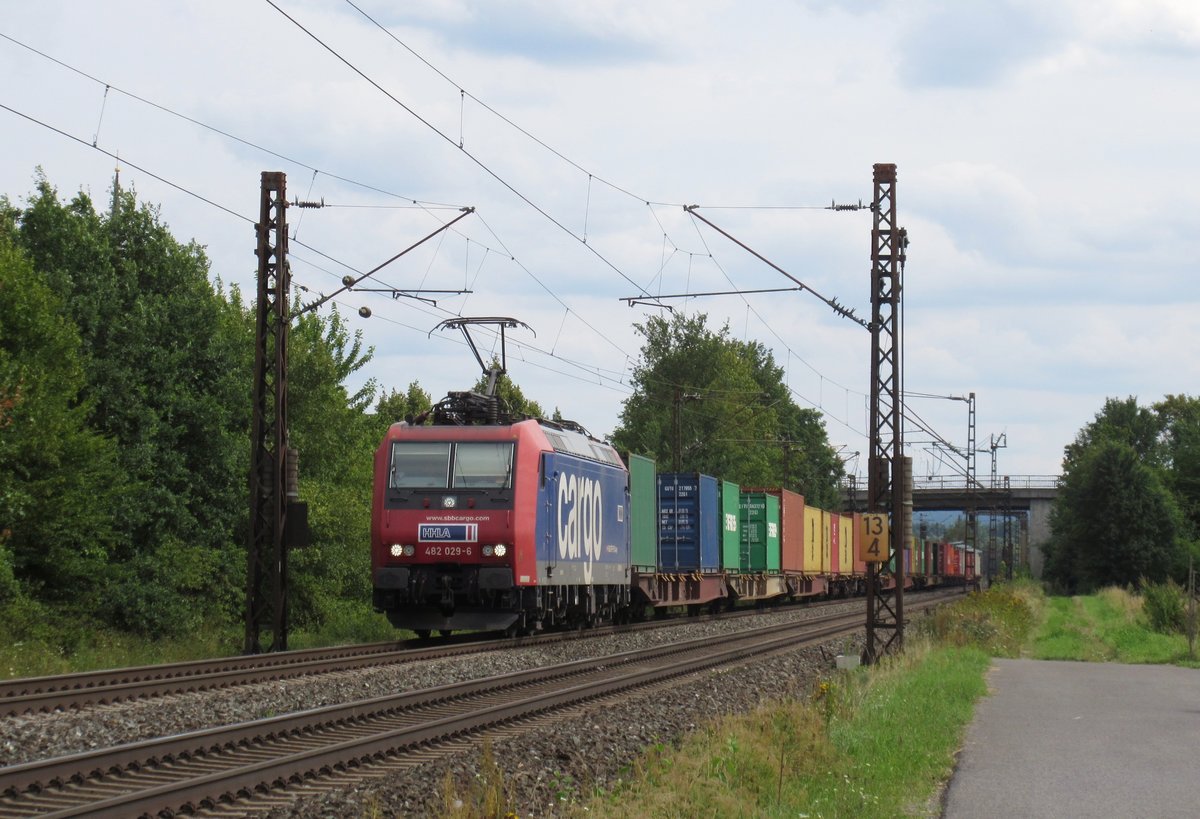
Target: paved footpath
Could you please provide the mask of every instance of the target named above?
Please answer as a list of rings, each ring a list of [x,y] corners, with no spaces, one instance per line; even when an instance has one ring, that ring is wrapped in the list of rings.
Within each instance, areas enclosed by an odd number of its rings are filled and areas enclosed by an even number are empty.
[[[1200,816],[1200,670],[1175,667],[999,659],[995,661],[988,678],[991,694],[980,701],[946,797],[945,819],[991,819],[995,817],[1108,817],[1162,819]]]

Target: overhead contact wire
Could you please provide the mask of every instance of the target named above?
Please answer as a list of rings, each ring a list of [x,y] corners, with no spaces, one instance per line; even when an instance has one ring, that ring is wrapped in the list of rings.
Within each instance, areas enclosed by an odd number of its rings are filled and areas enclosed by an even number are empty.
[[[460,152],[467,157],[488,175],[565,233],[578,241],[598,259],[646,296],[644,289],[606,257],[590,245],[580,240],[580,237],[492,169],[485,163],[464,147],[459,147]],[[277,5],[273,0],[264,0],[271,6],[333,56],[425,126],[451,145],[456,145],[454,140],[399,99],[307,28]]]

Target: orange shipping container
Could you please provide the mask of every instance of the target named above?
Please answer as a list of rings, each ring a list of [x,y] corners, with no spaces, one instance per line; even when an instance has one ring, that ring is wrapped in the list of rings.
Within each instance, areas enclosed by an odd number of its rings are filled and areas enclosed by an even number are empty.
[[[840,573],[841,569],[840,556],[841,558],[840,543],[840,536],[841,532],[840,521],[840,515],[836,513],[830,513],[830,560],[829,571],[830,575],[836,575]]]
[[[828,575],[832,573],[832,539],[833,519],[832,513],[822,510],[822,560],[820,570],[822,574]]]
[[[866,562],[859,559],[859,540],[861,536],[862,524],[862,514],[857,512],[853,514],[853,558],[854,572],[856,575],[865,576],[867,571]]]

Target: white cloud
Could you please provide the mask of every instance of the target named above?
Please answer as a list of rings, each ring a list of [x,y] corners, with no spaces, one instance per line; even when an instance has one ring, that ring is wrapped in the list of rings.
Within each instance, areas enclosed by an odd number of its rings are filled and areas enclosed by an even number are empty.
[[[89,148],[92,137],[124,158],[122,180],[156,203],[177,234],[207,244],[215,273],[250,290],[254,267],[252,227],[129,166],[136,163],[249,218],[256,217],[259,171],[285,169],[291,195],[345,204],[398,204],[394,198],[338,181],[334,173],[409,197],[479,208],[454,231],[380,272],[380,285],[473,288],[471,296],[439,298],[439,308],[519,317],[536,330],[537,339],[517,338],[510,367],[526,393],[603,433],[615,426],[625,388],[603,377],[626,370],[640,344],[631,326],[651,311],[620,302],[641,284],[656,292],[786,287],[786,278],[682,211],[686,203],[807,284],[869,316],[869,212],[719,209],[724,205],[813,205],[871,199],[871,163],[897,162],[900,217],[912,240],[906,274],[906,376],[909,387],[946,394],[978,393],[981,433],[1009,430],[1002,471],[1054,471],[1064,446],[1110,395],[1136,394],[1147,403],[1197,382],[1191,285],[1200,248],[1193,222],[1200,190],[1192,136],[1200,126],[1200,73],[1193,69],[1200,15],[1192,2],[937,4],[770,2],[750,13],[730,2],[589,4],[440,2],[408,8],[375,1],[363,6],[454,81],[447,82],[347,7],[297,0],[282,5],[448,138],[440,137],[263,4],[120,2],[93,6],[48,1],[9,9],[2,30],[100,78],[95,83],[0,40],[0,69],[9,80],[1,102],[79,136],[81,145],[0,110],[0,190],[19,201],[39,163],[65,196],[82,186],[103,203],[115,161]],[[833,441],[862,450],[869,337],[806,293],[777,294],[706,299],[677,304],[770,345],[800,400],[822,408]],[[464,346],[427,333],[446,313],[382,294],[352,293],[338,298],[378,355],[369,375],[401,390],[415,378],[437,395],[472,383],[478,369]],[[301,240],[363,271],[386,259],[454,212],[328,208],[290,214]],[[189,125],[112,91],[105,103],[103,82],[113,83],[321,169],[319,174]],[[346,271],[295,246],[297,282],[328,293]],[[571,165],[460,94],[458,84],[579,165]],[[956,434],[965,420],[959,402],[933,402],[930,420]],[[457,140],[562,226],[538,213],[459,150]],[[364,322],[354,312],[366,303],[376,316]]]

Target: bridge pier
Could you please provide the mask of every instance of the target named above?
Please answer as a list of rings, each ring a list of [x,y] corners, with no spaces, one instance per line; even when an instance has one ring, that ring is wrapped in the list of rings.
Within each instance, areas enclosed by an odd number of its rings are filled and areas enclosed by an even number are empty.
[[[1054,504],[1052,499],[1029,499],[1029,527],[1028,532],[1029,566],[1032,576],[1036,579],[1042,579],[1044,564],[1044,546],[1050,538],[1050,515]]]

